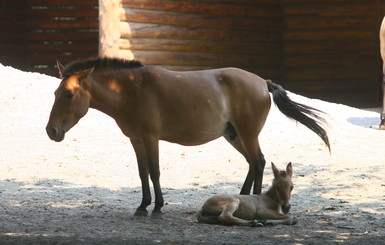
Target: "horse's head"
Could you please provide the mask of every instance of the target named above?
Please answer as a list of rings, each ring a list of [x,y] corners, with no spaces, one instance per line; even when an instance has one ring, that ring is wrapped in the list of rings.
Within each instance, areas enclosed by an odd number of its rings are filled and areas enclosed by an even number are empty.
[[[272,168],[274,176],[273,185],[273,187],[276,193],[277,200],[280,204],[282,208],[282,210],[285,214],[289,212],[291,206],[290,206],[289,202],[291,197],[291,193],[293,189],[292,176],[293,172],[291,163],[287,164],[286,171],[279,171],[274,164],[273,162],[272,164]]]
[[[86,88],[86,81],[88,76],[92,73],[93,69],[88,69],[68,75],[63,76],[63,71],[64,67],[58,61],[58,68],[62,80],[59,86],[55,92],[55,100],[50,115],[49,121],[46,127],[46,131],[51,140],[59,142],[63,140],[66,132],[74,126],[88,111],[90,103],[90,96]]]

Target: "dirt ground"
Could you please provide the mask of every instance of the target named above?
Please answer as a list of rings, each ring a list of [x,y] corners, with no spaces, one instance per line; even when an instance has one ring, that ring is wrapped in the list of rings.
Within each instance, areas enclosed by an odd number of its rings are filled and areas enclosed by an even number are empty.
[[[53,93],[59,83],[58,79],[34,73],[25,73],[0,64],[0,244],[239,244],[383,244],[385,236],[385,167],[384,150],[385,132],[378,131],[379,117],[377,113],[303,97],[292,94],[293,99],[328,112],[329,130],[332,147],[331,155],[316,135],[305,128],[287,119],[273,106],[260,139],[267,163],[264,180],[264,190],[270,186],[272,178],[270,164],[271,160],[282,170],[290,160],[293,164],[295,188],[293,192],[291,214],[299,219],[298,225],[256,228],[248,227],[230,227],[197,223],[195,216],[197,211],[206,199],[216,193],[238,194],[247,172],[247,163],[227,142],[221,139],[198,147],[185,147],[164,142],[160,143],[161,182],[166,203],[162,218],[132,216],[141,199],[141,187],[134,153],[128,139],[124,137],[112,119],[92,109],[67,135],[62,143],[51,142],[44,131],[54,98]]]

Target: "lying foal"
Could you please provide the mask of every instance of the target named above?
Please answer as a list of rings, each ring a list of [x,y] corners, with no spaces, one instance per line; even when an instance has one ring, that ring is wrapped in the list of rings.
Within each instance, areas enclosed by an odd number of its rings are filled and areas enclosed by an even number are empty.
[[[197,216],[199,222],[213,224],[236,225],[258,226],[284,224],[285,225],[293,225],[297,223],[297,218],[286,216],[290,209],[290,205],[289,202],[293,185],[291,180],[292,176],[292,167],[291,163],[287,164],[286,171],[279,171],[272,162],[272,168],[274,175],[273,185],[268,191],[259,195],[239,195],[217,194],[207,200],[200,210]]]

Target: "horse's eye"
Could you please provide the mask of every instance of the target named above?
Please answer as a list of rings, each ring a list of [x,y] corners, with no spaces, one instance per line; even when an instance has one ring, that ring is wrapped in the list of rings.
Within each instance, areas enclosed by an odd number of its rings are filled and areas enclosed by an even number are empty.
[[[70,99],[73,98],[75,94],[71,93],[67,93],[69,94],[66,94],[66,97]]]
[[[290,189],[293,190],[294,188],[294,186],[291,186]]]

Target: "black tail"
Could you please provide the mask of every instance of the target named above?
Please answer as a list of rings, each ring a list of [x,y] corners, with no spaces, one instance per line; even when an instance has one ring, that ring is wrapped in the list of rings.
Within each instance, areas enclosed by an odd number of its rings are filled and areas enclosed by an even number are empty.
[[[266,80],[268,86],[268,90],[272,93],[273,99],[274,102],[282,113],[288,117],[297,121],[301,123],[317,134],[324,142],[330,150],[330,145],[326,130],[320,126],[326,123],[325,119],[320,116],[325,113],[319,110],[306,105],[301,104],[293,101],[289,98],[285,90],[281,86],[276,84],[269,80]]]

